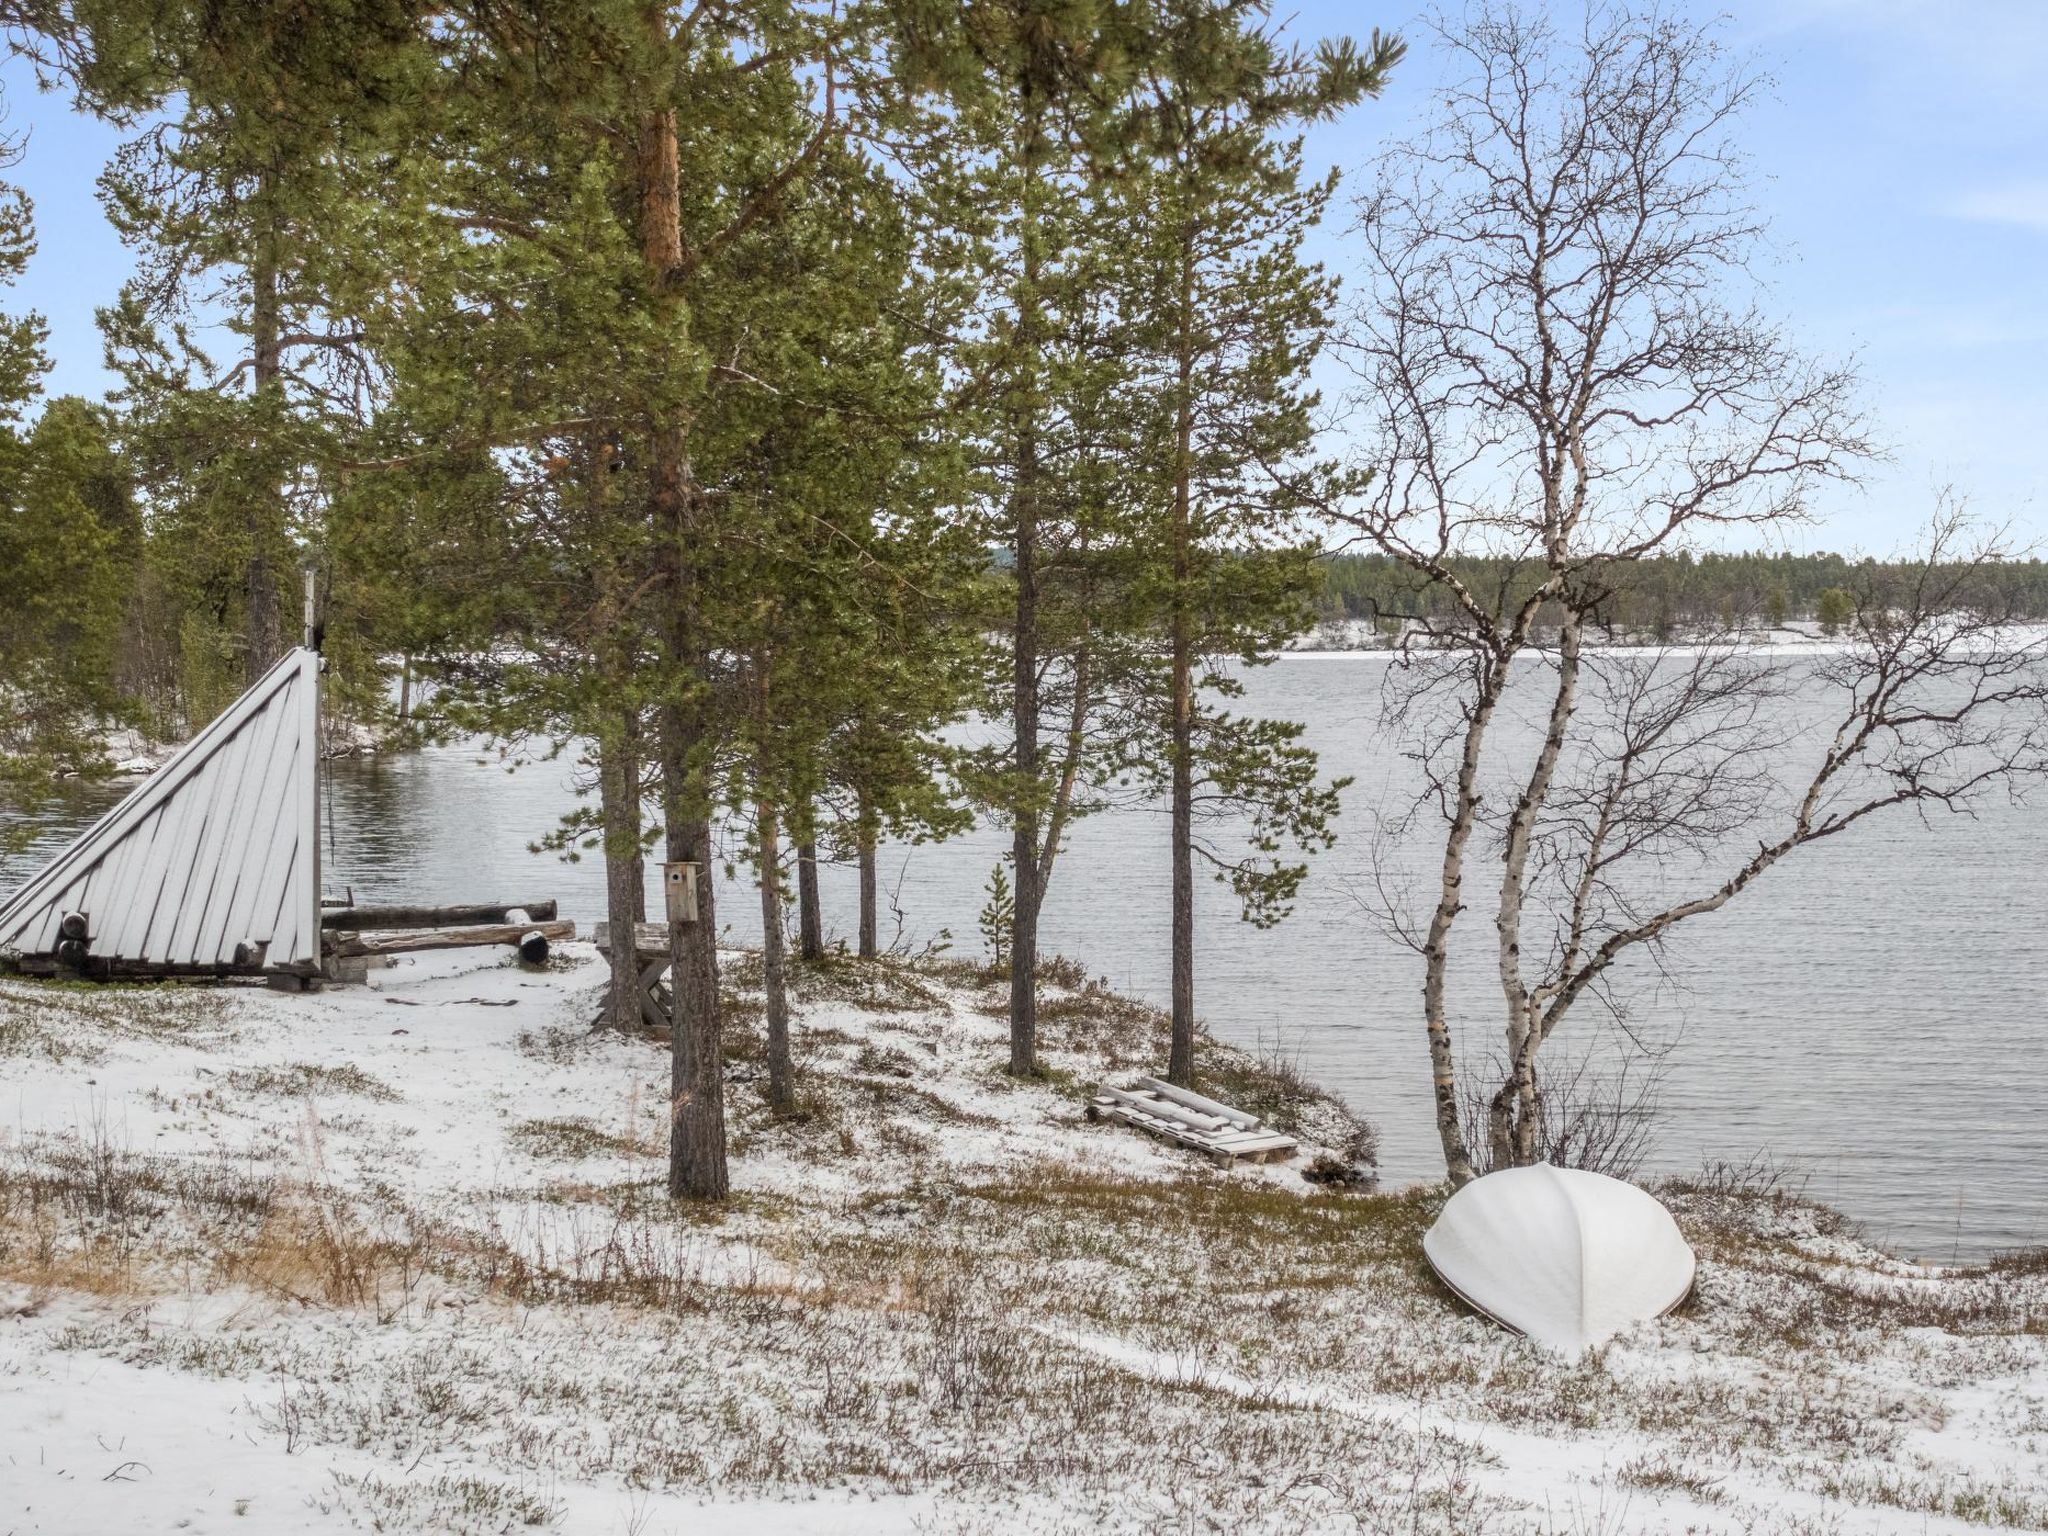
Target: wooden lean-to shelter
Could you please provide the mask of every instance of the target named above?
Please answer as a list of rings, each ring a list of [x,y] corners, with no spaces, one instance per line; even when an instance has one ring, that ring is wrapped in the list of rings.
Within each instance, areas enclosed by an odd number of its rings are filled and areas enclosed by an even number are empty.
[[[319,975],[322,957],[319,840],[319,654],[304,646],[290,651],[237,701],[0,907],[0,958],[29,973],[73,972],[102,977],[267,975],[304,978]]]

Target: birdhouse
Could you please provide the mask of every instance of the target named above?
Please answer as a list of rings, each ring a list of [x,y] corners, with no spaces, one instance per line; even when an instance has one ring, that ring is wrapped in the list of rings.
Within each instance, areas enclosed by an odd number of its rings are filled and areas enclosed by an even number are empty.
[[[667,920],[672,924],[692,924],[698,920],[698,898],[697,893],[698,865],[693,862],[664,862],[664,886]]]

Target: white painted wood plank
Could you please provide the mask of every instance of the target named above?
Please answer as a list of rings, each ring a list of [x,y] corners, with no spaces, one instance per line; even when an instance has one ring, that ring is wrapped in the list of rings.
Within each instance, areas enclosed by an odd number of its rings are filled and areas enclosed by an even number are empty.
[[[269,769],[284,779],[278,815],[266,844],[261,845],[260,861],[253,861],[245,876],[257,881],[258,899],[262,904],[264,885],[273,874],[282,871],[280,902],[270,925],[266,965],[279,966],[291,963],[298,930],[297,892],[302,882],[299,867],[303,853],[298,822],[303,798],[299,782],[313,744],[302,707],[303,675],[294,681],[291,694],[280,696],[276,708],[290,720],[287,728],[297,746],[293,752],[272,761]],[[259,904],[258,913],[268,909]]]
[[[298,792],[298,808],[290,851],[293,879],[287,899],[294,920],[282,963],[300,963],[319,959],[318,798],[319,760],[318,656],[308,651],[303,658],[294,700],[299,713],[302,749],[293,766]],[[274,947],[272,963],[279,963]]]
[[[164,876],[164,888],[143,943],[143,954],[154,961],[170,961],[186,887],[193,882],[193,854],[207,822],[207,806],[213,797],[213,758],[208,758],[179,795],[188,808],[178,831],[178,841],[170,853],[170,865]]]
[[[241,812],[264,773],[276,771],[270,755],[275,749],[282,698],[274,698],[261,716],[249,722],[222,756],[222,772],[229,776],[220,799],[224,810],[214,844],[218,851],[216,872],[198,930],[195,958],[199,963],[220,964],[225,946],[229,960],[240,934],[226,938],[232,906],[241,885],[250,838],[250,819]]]
[[[243,790],[235,815],[247,831],[236,888],[221,921],[221,939],[230,957],[245,937],[258,943],[269,939],[275,913],[258,908],[262,890],[262,861],[270,855],[270,840],[297,737],[297,723],[289,709],[272,709],[250,733],[250,750],[262,768]]]
[[[161,958],[172,963],[189,964],[197,939],[199,922],[217,870],[211,851],[217,838],[226,781],[231,775],[232,759],[225,751],[216,754],[208,764],[204,781],[200,815],[182,860],[184,882],[173,903],[170,928]]]
[[[206,821],[192,855],[193,879],[184,896],[168,958],[179,964],[212,964],[215,946],[208,918],[218,921],[215,899],[224,892],[231,897],[235,871],[225,863],[225,850],[238,813],[238,802],[243,792],[247,755],[263,737],[273,717],[274,702],[248,723],[232,743],[225,744],[217,756],[214,788],[208,797]]]
[[[142,883],[167,807],[160,806],[144,814],[121,841],[124,857],[115,888],[112,921],[103,929],[95,914],[92,947],[96,954],[123,956],[126,936],[137,927]]]
[[[169,869],[174,845],[191,808],[191,798],[180,796],[151,812],[146,825],[149,830],[148,852],[138,874],[135,897],[121,933],[116,940],[118,953],[124,958],[141,958]]]
[[[80,903],[89,916],[88,943],[95,954],[114,953],[101,942],[121,925],[133,889],[126,882],[135,866],[141,841],[136,834],[140,828],[131,828],[128,833],[114,842],[95,870],[87,900]]]
[[[171,957],[183,964],[212,964],[214,944],[207,922],[214,902],[223,885],[231,888],[235,872],[224,864],[223,852],[234,824],[241,785],[240,772],[250,743],[247,733],[220,753],[216,768],[217,784],[208,801],[207,822],[193,854],[194,882],[186,893]],[[249,723],[248,733],[260,732],[267,715]]]
[[[49,901],[37,914],[34,928],[21,948],[27,953],[47,953],[54,948],[64,897],[69,890],[68,883],[65,888],[51,892]]]
[[[304,754],[313,748],[305,734],[305,719],[295,711],[291,728],[300,746],[291,760],[291,772],[285,777],[277,815],[260,875],[258,911],[273,912],[269,926],[273,964],[289,963],[297,926],[297,891],[302,882],[299,863],[307,852],[299,821],[306,801],[301,788]]]
[[[1245,1133],[1241,1139],[1217,1138],[1214,1144],[1220,1149],[1240,1153],[1246,1153],[1299,1147],[1299,1143],[1293,1138],[1279,1133],[1268,1133],[1260,1135]]]
[[[150,865],[143,872],[143,909],[137,935],[123,940],[123,951],[136,961],[145,961],[169,943],[174,889],[182,886],[183,873],[178,859],[195,822],[206,811],[199,795],[179,795],[164,805],[160,827],[150,854]]]
[[[291,774],[280,772],[266,775],[254,829],[264,852],[262,860],[251,871],[252,904],[244,931],[256,942],[274,942],[280,927],[283,902],[292,874],[289,859],[290,829],[296,813],[296,796]],[[292,710],[281,711],[279,745],[273,761],[280,764],[295,761],[293,754],[300,750],[300,720]]]
[[[126,878],[117,921],[94,939],[94,950],[107,955],[124,957],[131,953],[129,948],[144,926],[153,897],[148,884],[153,867],[160,868],[157,862],[158,847],[171,807],[161,806],[146,815],[124,841],[134,849],[130,872]]]

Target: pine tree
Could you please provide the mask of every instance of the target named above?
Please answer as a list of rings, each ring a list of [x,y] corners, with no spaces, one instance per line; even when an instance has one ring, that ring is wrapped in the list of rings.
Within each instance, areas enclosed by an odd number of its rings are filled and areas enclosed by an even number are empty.
[[[1112,452],[1096,421],[1111,414],[1122,371],[1113,347],[1108,273],[1123,256],[1108,240],[1101,199],[1124,125],[1114,108],[1127,88],[1144,17],[1133,5],[1001,0],[961,8],[919,40],[951,101],[916,178],[938,221],[954,229],[953,270],[979,290],[956,354],[958,412],[977,441],[988,532],[1006,560],[1008,613],[989,617],[1006,641],[994,657],[982,713],[1009,719],[1009,739],[973,766],[977,793],[1011,825],[1010,1073],[1035,1074],[1037,931],[1052,866],[1070,819],[1088,809],[1088,793],[1115,772],[1102,717],[1134,632],[1119,576]]]
[[[371,281],[362,270],[376,255],[359,236],[393,102],[406,96],[410,13],[394,5],[341,1],[284,26],[262,9],[108,3],[79,7],[90,56],[78,74],[82,102],[121,122],[152,116],[100,179],[108,215],[137,256],[137,272],[101,321],[121,381],[129,448],[157,510],[157,534],[179,553],[170,570],[187,607],[188,638],[252,681],[278,656],[295,624],[296,563],[317,532],[329,487],[322,471],[339,441],[367,417],[377,382],[349,299]],[[219,701],[199,697],[189,712],[201,718]]]
[[[718,303],[701,305],[695,319],[717,355],[735,359],[694,425],[695,470],[706,495],[717,499],[725,542],[736,558],[702,567],[729,599],[719,627],[723,645],[742,658],[728,805],[755,823],[754,863],[762,904],[770,1101],[781,1112],[795,1104],[789,1052],[780,855],[784,835],[833,783],[844,724],[878,702],[903,703],[901,691],[877,687],[878,672],[911,682],[930,713],[947,720],[962,708],[962,691],[948,688],[942,652],[891,658],[891,614],[913,601],[944,604],[959,570],[927,496],[943,487],[945,454],[929,451],[938,376],[935,364],[899,315],[919,308],[911,239],[889,179],[853,152],[824,150],[817,172],[790,196],[772,242],[749,243],[722,274]]]
[[[540,842],[574,856],[594,841],[606,857],[607,912],[614,934],[609,1023],[638,1026],[638,967],[627,936],[644,913],[643,808],[658,636],[646,578],[655,550],[647,519],[647,458],[635,436],[657,382],[648,366],[669,345],[645,307],[628,300],[641,280],[631,155],[604,123],[619,108],[589,12],[564,10],[538,35],[496,12],[458,13],[431,42],[439,82],[410,112],[409,152],[387,166],[388,193],[369,216],[387,276],[365,311],[390,382],[374,435],[354,462],[337,518],[353,570],[385,577],[355,583],[346,596],[408,669],[434,681],[441,720],[503,741],[585,756],[598,807],[581,807]]]
[[[484,509],[445,508],[456,521],[478,518],[471,622],[550,637],[515,689],[492,673],[499,729],[579,727],[600,742],[601,780],[637,810],[641,755],[657,771],[666,859],[710,873],[716,803],[749,700],[731,662],[742,654],[764,590],[747,478],[759,433],[791,404],[819,400],[812,375],[845,348],[814,344],[834,318],[815,288],[793,306],[775,259],[804,249],[788,230],[814,185],[872,181],[837,154],[851,109],[839,86],[850,57],[871,44],[866,13],[791,5],[675,18],[637,6],[599,4],[516,18],[491,7],[458,8],[432,39],[445,80],[433,98],[426,140],[389,212],[397,272],[384,297],[395,331],[390,439],[361,468],[427,465],[487,493]],[[674,1194],[718,1199],[727,1186],[713,882],[699,878],[697,920],[670,927],[675,1012],[670,1187]],[[613,448],[620,495],[576,466],[601,460]],[[792,347],[785,311],[812,321],[810,353]],[[625,881],[611,881],[614,923]]]
[[[1306,870],[1280,856],[1283,846],[1327,847],[1338,787],[1320,784],[1297,725],[1232,716],[1225,705],[1241,691],[1222,661],[1253,663],[1303,625],[1319,585],[1302,518],[1337,492],[1338,471],[1313,459],[1315,397],[1306,380],[1334,303],[1335,283],[1301,255],[1302,239],[1324,214],[1336,177],[1304,183],[1299,142],[1281,135],[1379,91],[1402,52],[1400,41],[1376,35],[1363,55],[1349,40],[1321,45],[1312,55],[1284,45],[1269,27],[1267,8],[1203,0],[1163,0],[1133,110],[1145,158],[1114,191],[1135,258],[1123,274],[1130,348],[1143,359],[1136,438],[1143,492],[1157,520],[1151,581],[1164,616],[1168,655],[1157,685],[1164,718],[1162,768],[1172,815],[1171,1081],[1192,1083],[1194,1027],[1194,860],[1207,854],[1258,922],[1284,913]],[[1196,823],[1225,818],[1249,821],[1250,852],[1222,854],[1197,836]]]
[[[126,596],[132,587],[139,523],[109,436],[105,413],[71,397],[49,402],[32,429],[25,425],[47,367],[44,322],[32,313],[0,316],[0,778],[17,804],[32,802],[58,773],[90,773],[104,768],[95,738],[99,723],[127,711],[115,677]],[[33,211],[25,192],[0,182],[0,284],[16,282],[36,248]],[[0,162],[10,161],[19,148],[0,145]]]

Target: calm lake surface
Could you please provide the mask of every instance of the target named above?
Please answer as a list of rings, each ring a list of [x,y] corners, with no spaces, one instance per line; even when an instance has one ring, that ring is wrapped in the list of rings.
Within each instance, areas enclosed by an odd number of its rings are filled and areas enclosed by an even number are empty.
[[[1764,1153],[1806,1176],[1809,1193],[1843,1207],[1893,1251],[1930,1261],[1970,1260],[2003,1248],[2048,1241],[2048,1122],[2036,1076],[2048,1054],[2048,791],[2027,805],[1987,802],[1977,818],[1885,816],[1795,854],[1734,903],[1681,929],[1666,977],[1643,965],[1619,978],[1635,1037],[1663,1052],[1653,1169],[1676,1170]],[[1335,850],[1319,858],[1295,914],[1273,930],[1244,926],[1225,888],[1198,884],[1198,1008],[1218,1037],[1283,1051],[1381,1125],[1383,1173],[1394,1182],[1440,1174],[1419,1009],[1420,961],[1365,916],[1376,812],[1400,809],[1416,782],[1400,741],[1380,729],[1385,656],[1302,654],[1250,674],[1244,710],[1303,721],[1329,772],[1353,776]],[[528,851],[574,801],[574,768],[566,759],[508,767],[471,749],[331,763],[329,892],[350,886],[358,900],[432,902],[554,896],[581,923],[602,916],[602,866]],[[1163,1003],[1167,994],[1168,827],[1157,808],[1131,805],[1079,823],[1057,867],[1041,925],[1045,949],[1074,957],[1121,989]],[[948,929],[959,952],[979,951],[975,917],[1008,835],[987,827],[949,843],[883,852],[884,942],[902,911],[901,937],[915,947]],[[1453,1020],[1468,1054],[1483,1053],[1498,1038],[1498,993],[1492,989],[1489,865],[1467,875],[1475,894]],[[0,861],[0,892],[13,887],[120,791],[82,794],[30,854]],[[1610,1062],[1621,1047],[1617,1027],[1587,1005],[1545,1049]],[[849,936],[855,928],[855,871],[828,866],[822,876],[828,929]],[[759,937],[752,887],[721,890],[719,920],[740,943]],[[1425,875],[1433,868],[1427,826],[1392,858]],[[1664,873],[1681,890],[1708,883],[1690,863]]]

